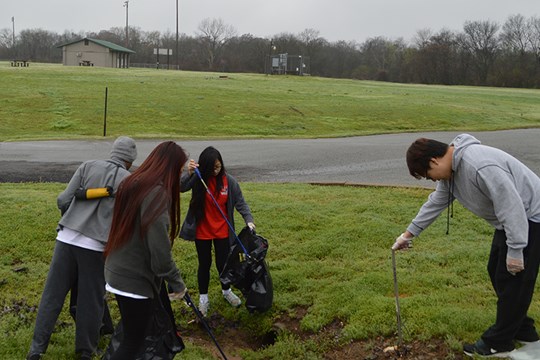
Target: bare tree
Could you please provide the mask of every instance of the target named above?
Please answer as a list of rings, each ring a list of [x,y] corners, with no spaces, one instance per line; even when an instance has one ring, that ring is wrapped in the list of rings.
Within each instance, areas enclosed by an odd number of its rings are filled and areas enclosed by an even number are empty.
[[[20,33],[18,42],[16,46],[17,55],[25,59],[42,62],[59,62],[62,56],[61,50],[56,48],[59,38],[58,34],[42,29],[33,29],[31,30],[22,30]]]
[[[394,41],[392,41],[383,37],[376,37],[374,38],[369,38],[362,44],[361,49],[366,64],[370,70],[372,79],[375,80],[389,81],[390,80],[388,76],[390,70],[390,66],[395,63],[403,43],[401,39]]]
[[[519,15],[513,15],[509,17],[502,27],[501,40],[504,46],[508,48],[512,51],[518,52],[522,55],[524,55],[527,49],[528,41],[529,37],[529,28],[526,20],[524,16],[517,14]]]
[[[499,48],[499,41],[497,37],[497,32],[499,29],[499,24],[489,21],[467,21],[464,26],[463,47],[468,50],[474,59],[478,78],[481,84],[486,84],[489,72],[491,69]]]
[[[457,56],[456,35],[450,30],[444,29],[426,39],[423,39],[421,45],[415,55],[414,68],[416,74],[416,78],[422,83],[435,84],[453,84],[453,68],[457,62]]]
[[[298,38],[303,46],[303,55],[312,56],[314,52],[321,48],[322,46],[326,44],[326,40],[320,36],[320,31],[310,28],[299,33]]]
[[[108,30],[102,30],[97,33],[87,33],[87,37],[94,38],[111,42],[117,44],[124,44],[125,38],[125,28],[117,27],[113,27]]]
[[[529,18],[527,24],[529,31],[527,40],[529,44],[530,48],[532,52],[535,56],[537,64],[540,64],[540,17],[535,16]]]
[[[198,27],[200,42],[204,50],[209,70],[213,70],[217,63],[221,52],[226,43],[233,37],[236,36],[236,29],[232,26],[224,23],[224,22],[221,18],[215,19],[205,18],[207,19],[202,20]]]
[[[4,28],[0,29],[0,47],[9,48],[13,46],[13,35],[12,31],[8,28]]]
[[[428,45],[430,43],[430,39],[433,35],[433,34],[432,30],[428,28],[423,28],[425,29],[418,30],[412,41],[416,48],[421,49]]]
[[[301,53],[301,49],[302,45],[301,42],[295,34],[283,32],[273,36],[272,42],[275,47],[275,53],[282,54],[280,53],[297,54]]]
[[[0,59],[9,58],[14,58],[15,56],[14,46],[13,41],[13,34],[11,29],[7,28],[3,28],[1,29],[0,30]]]

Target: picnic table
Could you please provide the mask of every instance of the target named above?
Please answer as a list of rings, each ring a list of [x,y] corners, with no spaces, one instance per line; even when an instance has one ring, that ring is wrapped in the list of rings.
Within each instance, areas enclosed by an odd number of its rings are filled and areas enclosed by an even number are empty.
[[[18,60],[16,59],[11,61],[11,66],[14,67],[28,67],[29,65],[29,61],[27,60]]]
[[[94,65],[91,61],[87,60],[83,60],[79,62],[79,66],[94,66]]]

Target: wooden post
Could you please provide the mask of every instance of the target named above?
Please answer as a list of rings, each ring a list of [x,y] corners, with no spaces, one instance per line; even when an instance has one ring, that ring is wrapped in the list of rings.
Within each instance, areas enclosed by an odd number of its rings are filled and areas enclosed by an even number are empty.
[[[107,110],[108,92],[108,87],[106,87],[105,90],[105,99],[104,116],[103,133],[104,138],[106,135],[106,128]]]

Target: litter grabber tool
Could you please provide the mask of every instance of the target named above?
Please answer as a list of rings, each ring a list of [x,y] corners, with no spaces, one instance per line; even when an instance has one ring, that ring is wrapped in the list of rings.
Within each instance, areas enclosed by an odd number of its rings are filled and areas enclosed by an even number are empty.
[[[402,347],[403,343],[402,332],[402,323],[401,318],[399,298],[399,294],[397,278],[396,263],[395,254],[396,250],[392,250],[392,266],[393,270],[394,290],[396,306],[396,318],[397,322],[398,340],[398,347]]]
[[[393,352],[399,357],[405,356],[410,350],[410,348],[403,345],[402,321],[400,308],[398,284],[397,280],[396,261],[395,254],[397,250],[392,248],[392,261],[393,273],[394,289],[396,310],[397,330],[398,337],[398,341],[397,345],[389,346],[384,349],[384,352]]]
[[[184,299],[189,307],[191,307],[209,335],[218,349],[224,360],[228,360],[224,352],[217,341],[204,317],[200,312],[191,299],[188,293],[184,294]]]

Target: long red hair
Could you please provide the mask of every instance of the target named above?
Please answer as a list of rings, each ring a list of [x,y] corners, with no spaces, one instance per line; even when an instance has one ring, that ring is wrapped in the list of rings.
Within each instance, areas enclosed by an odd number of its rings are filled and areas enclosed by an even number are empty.
[[[182,169],[187,160],[187,155],[183,148],[172,141],[167,141],[157,145],[141,165],[130,175],[122,181],[116,193],[112,222],[107,244],[104,251],[105,258],[110,253],[126,244],[131,238],[135,229],[135,225],[139,215],[143,201],[155,187],[161,187],[162,191],[157,194],[146,209],[144,214],[140,214],[141,221],[140,236],[143,237],[149,227],[163,211],[168,206],[170,221],[169,238],[172,243],[179,233],[180,215],[180,178]]]

